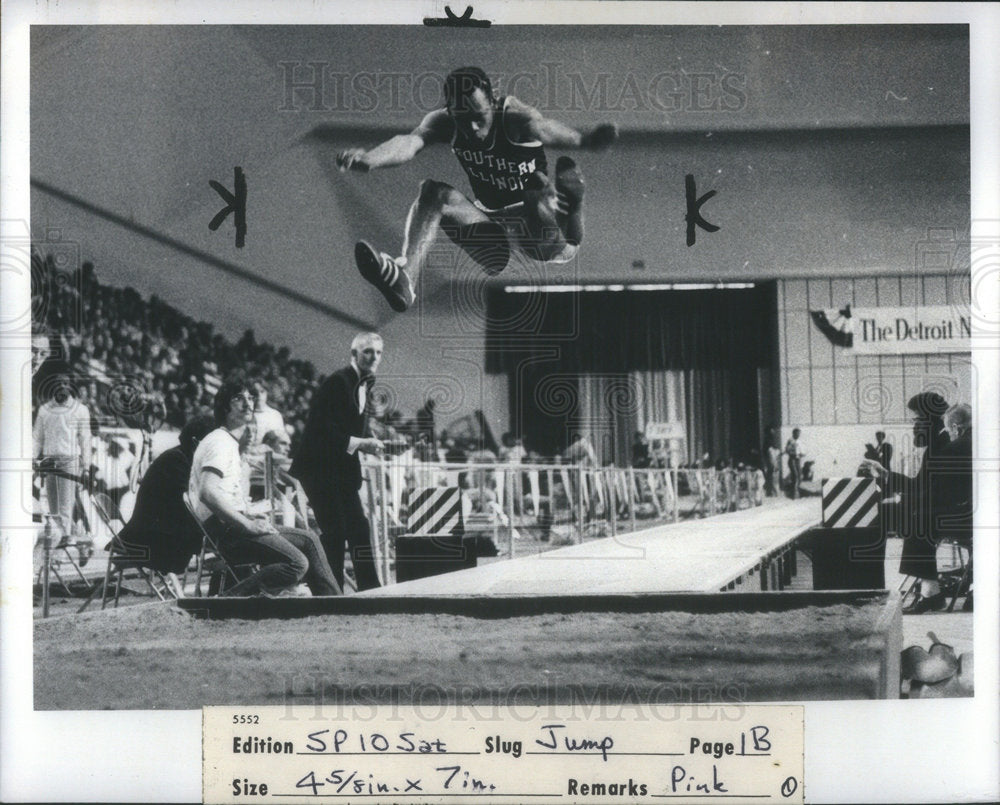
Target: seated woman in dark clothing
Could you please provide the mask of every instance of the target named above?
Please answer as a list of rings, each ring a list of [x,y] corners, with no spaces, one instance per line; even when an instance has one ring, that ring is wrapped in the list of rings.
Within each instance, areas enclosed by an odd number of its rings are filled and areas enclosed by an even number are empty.
[[[194,417],[181,431],[179,445],[164,452],[153,461],[146,472],[139,487],[132,516],[119,534],[119,540],[130,555],[148,558],[148,567],[161,572],[183,573],[192,557],[201,549],[202,536],[182,500],[187,489],[194,451],[201,439],[215,427],[214,418],[209,415]]]
[[[949,407],[946,401],[936,392],[922,392],[912,396],[907,405],[913,416],[913,435],[915,447],[926,447],[916,474],[912,477],[886,470],[878,461],[866,459],[863,463],[874,476],[882,480],[884,490],[889,494],[900,494],[899,505],[887,508],[890,522],[883,524],[904,538],[899,570],[902,575],[912,576],[919,580],[919,595],[912,605],[903,610],[904,614],[915,614],[942,609],[946,602],[939,583],[936,559],[938,540],[949,535],[943,526],[942,489],[948,483],[951,464],[948,460],[949,436],[942,417]]]

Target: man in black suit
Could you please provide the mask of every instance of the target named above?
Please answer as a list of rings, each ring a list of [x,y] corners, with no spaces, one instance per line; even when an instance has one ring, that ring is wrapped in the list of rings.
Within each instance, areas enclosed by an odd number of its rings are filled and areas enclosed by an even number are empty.
[[[365,416],[368,394],[383,353],[383,341],[377,333],[361,333],[351,343],[351,365],[335,372],[322,383],[313,395],[309,414],[300,445],[289,473],[299,479],[314,512],[321,531],[321,541],[338,582],[343,585],[345,544],[350,550],[359,592],[380,586],[370,540],[369,524],[362,507],[359,492],[362,480],[359,452],[380,456],[384,448],[382,441],[369,435]]]

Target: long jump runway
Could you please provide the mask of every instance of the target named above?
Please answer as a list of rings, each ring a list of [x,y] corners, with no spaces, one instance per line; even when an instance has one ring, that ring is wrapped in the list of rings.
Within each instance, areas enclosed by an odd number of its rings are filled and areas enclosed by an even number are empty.
[[[360,594],[366,597],[404,597],[434,595],[555,595],[717,592],[761,564],[762,560],[779,553],[820,521],[820,498],[776,501],[765,506],[697,520],[668,524],[524,557],[380,588]]]

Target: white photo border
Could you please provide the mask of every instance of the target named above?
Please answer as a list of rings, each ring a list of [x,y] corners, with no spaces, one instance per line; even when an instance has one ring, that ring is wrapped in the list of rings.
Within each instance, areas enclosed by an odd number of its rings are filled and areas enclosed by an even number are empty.
[[[0,631],[2,635],[2,697],[0,701],[0,801],[201,801],[201,717],[199,711],[37,712],[32,709],[31,591],[24,568],[30,567],[30,551],[15,529],[3,532],[0,556]],[[806,702],[806,782],[809,801],[987,801],[1000,795],[998,676],[998,541],[981,541],[976,547],[979,579],[975,617],[976,698],[964,700],[860,702]],[[946,4],[571,2],[476,2],[475,12],[500,24],[688,24],[969,23],[972,70],[972,218],[981,235],[1000,239],[1000,182],[998,124],[1000,120],[1000,8],[986,4]],[[312,23],[419,24],[423,16],[442,16],[444,3],[254,2],[208,4],[189,0],[167,4],[98,0],[92,3],[38,3],[6,1],[2,13],[2,236],[10,236],[29,216],[28,72],[30,24],[145,24]],[[1,344],[3,477],[22,470],[7,448],[30,437],[30,390],[20,386],[29,348],[26,340]],[[992,471],[978,475],[979,524],[990,533],[997,534],[998,393],[977,399],[977,455],[991,460]],[[24,277],[1,276],[3,312],[28,309],[29,291]],[[979,376],[1000,391],[997,345],[975,347],[972,358]],[[1000,298],[995,282],[978,302],[985,310],[1000,310]],[[10,483],[0,486],[5,499],[12,491]],[[459,14],[466,2],[453,5]]]

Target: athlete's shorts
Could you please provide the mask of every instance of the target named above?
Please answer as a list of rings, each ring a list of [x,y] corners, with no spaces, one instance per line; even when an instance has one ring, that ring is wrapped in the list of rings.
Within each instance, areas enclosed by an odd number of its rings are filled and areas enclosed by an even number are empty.
[[[552,255],[530,234],[525,216],[524,203],[519,203],[496,210],[487,209],[475,199],[474,204],[489,217],[491,221],[500,226],[507,237],[511,245],[536,260],[560,264],[571,261],[578,251],[579,245],[565,243],[559,253]]]

